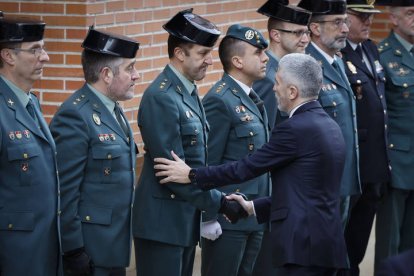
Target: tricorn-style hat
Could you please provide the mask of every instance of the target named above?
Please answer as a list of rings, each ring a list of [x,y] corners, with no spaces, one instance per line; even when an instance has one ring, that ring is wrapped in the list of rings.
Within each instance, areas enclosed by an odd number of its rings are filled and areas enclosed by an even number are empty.
[[[296,24],[301,25],[308,25],[309,21],[311,17],[311,13],[308,11],[297,7],[292,5],[288,5],[288,1],[276,1],[268,0],[264,5],[260,7],[257,11],[258,12],[269,17],[279,20]]]
[[[230,37],[247,42],[255,47],[260,49],[264,49],[267,48],[268,44],[266,40],[263,36],[258,30],[248,27],[243,26],[238,24],[233,24],[235,25],[231,25],[228,29],[225,37]]]
[[[380,13],[381,11],[374,8],[374,6],[375,0],[347,0],[347,8],[353,11],[361,13]]]
[[[414,6],[414,0],[380,0],[376,2],[376,5],[381,6]]]
[[[192,9],[188,9],[179,12],[164,25],[163,27],[169,34],[186,41],[208,47],[213,47],[219,37],[221,33],[215,25],[206,19],[196,14],[192,13]]]
[[[130,58],[134,58],[139,47],[139,43],[125,36],[102,31],[94,30],[94,26],[90,26],[89,31],[81,46],[85,49],[95,52],[109,55],[117,57]]]
[[[0,42],[10,42],[14,43],[27,42],[39,41],[43,39],[43,37],[45,26],[44,22],[26,18],[14,18],[0,17]]]
[[[301,0],[301,2],[297,6],[312,12],[312,15],[324,15],[345,14],[346,12],[346,1],[344,0]]]

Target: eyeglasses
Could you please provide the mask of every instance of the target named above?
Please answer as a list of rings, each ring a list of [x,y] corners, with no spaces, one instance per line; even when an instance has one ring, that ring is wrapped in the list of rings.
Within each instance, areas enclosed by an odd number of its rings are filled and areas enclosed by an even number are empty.
[[[368,20],[372,20],[373,18],[373,14],[371,13],[358,13],[350,12],[348,11],[347,13],[355,16],[359,18],[362,22],[366,22]]]
[[[297,38],[301,38],[302,37],[306,34],[308,36],[310,35],[310,31],[308,30],[297,30],[295,31],[291,30],[279,29],[275,29],[282,32],[294,34]]]
[[[334,20],[317,21],[314,23],[333,23],[336,29],[340,29],[343,25],[346,25],[348,27],[350,26],[350,22],[348,18],[343,19],[339,18]]]
[[[26,49],[20,48],[9,48],[9,49],[22,52],[27,52],[33,54],[36,58],[40,57],[43,53],[44,52],[46,52],[46,48],[44,47],[37,47],[35,48]]]

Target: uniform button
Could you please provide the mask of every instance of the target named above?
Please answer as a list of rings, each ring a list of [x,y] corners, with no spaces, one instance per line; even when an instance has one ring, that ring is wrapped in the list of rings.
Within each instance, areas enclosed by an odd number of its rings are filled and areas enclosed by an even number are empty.
[[[175,198],[175,194],[171,194],[170,196],[173,200]]]
[[[384,125],[385,130],[387,130],[387,124]]]
[[[199,130],[197,129],[195,129],[195,133],[198,134],[199,132]]]
[[[354,117],[356,117],[356,113],[354,111],[353,116]]]
[[[58,191],[58,195],[59,197],[61,193],[59,189]]]
[[[236,192],[239,193],[240,191],[240,189],[236,189],[235,193]]]
[[[355,127],[354,132],[357,133],[357,129]]]
[[[252,136],[253,136],[253,132],[249,132],[249,135]]]
[[[384,114],[388,113],[387,112],[384,108]]]
[[[334,101],[332,102],[333,106],[336,106],[338,104]]]
[[[91,217],[90,219],[90,216],[87,216],[85,217],[86,221],[90,221]]]
[[[407,82],[406,84],[405,82],[403,85],[404,88],[407,88],[408,86]]]
[[[380,95],[380,99],[384,98],[383,97],[383,95]]]
[[[24,153],[23,156],[24,159],[27,159],[28,158],[28,154],[26,153]]]
[[[108,159],[112,159],[112,155],[110,154],[108,154],[107,157]]]
[[[58,210],[57,213],[58,216],[62,215],[61,214],[61,210]]]
[[[357,84],[361,84],[361,80],[357,80]]]
[[[389,147],[392,148],[395,146],[392,144],[390,144]]]
[[[359,145],[356,145],[356,149],[358,150],[359,149]]]
[[[12,229],[13,228],[13,224],[8,224],[8,229]]]

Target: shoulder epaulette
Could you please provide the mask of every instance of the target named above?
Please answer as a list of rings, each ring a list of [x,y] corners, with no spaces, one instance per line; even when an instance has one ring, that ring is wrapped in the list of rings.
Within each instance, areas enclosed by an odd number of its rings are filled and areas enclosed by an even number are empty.
[[[165,91],[170,87],[171,83],[172,83],[170,79],[164,78],[160,80],[158,84],[156,84],[158,89],[161,91]]]
[[[377,46],[379,53],[381,53],[390,49],[391,49],[389,42],[387,40],[383,40],[385,41],[380,42]]]
[[[219,83],[218,83],[215,89],[215,93],[220,94],[222,94],[224,90],[225,92],[226,88],[226,84],[225,82],[221,82]]]

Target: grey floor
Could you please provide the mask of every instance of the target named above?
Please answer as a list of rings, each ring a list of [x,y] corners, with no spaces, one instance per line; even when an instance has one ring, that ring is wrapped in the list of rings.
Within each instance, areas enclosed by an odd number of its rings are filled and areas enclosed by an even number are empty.
[[[371,234],[370,239],[367,250],[367,253],[360,267],[360,276],[373,276],[374,251],[375,242],[375,238],[374,231],[372,231]],[[198,247],[196,254],[195,264],[194,265],[193,276],[200,276],[200,251]],[[132,259],[131,261],[131,265],[127,270],[127,276],[135,276],[135,263]]]

